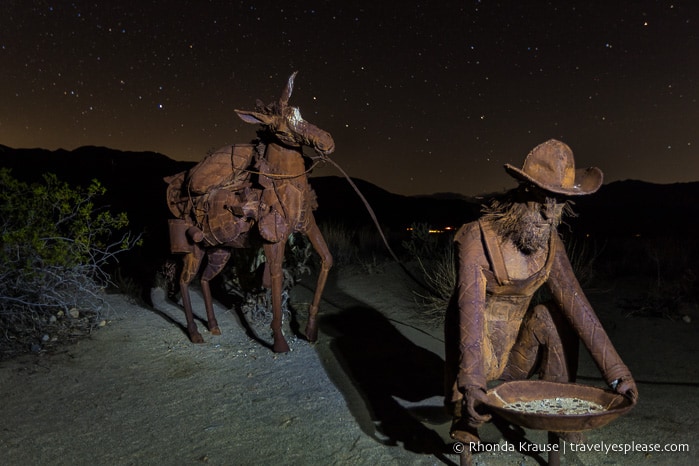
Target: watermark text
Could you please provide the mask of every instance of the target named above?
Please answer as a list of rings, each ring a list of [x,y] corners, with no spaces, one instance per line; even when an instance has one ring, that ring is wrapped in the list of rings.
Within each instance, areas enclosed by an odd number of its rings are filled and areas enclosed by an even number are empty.
[[[666,452],[679,452],[686,453],[690,451],[690,444],[676,443],[663,444],[657,443],[638,443],[634,441],[630,443],[612,443],[602,442],[578,444],[565,442],[539,444],[523,441],[518,443],[503,442],[497,443],[472,442],[465,444],[461,442],[455,442],[452,446],[454,452],[459,454],[469,449],[472,453],[487,452],[506,452],[537,453],[560,452],[564,454],[568,451],[573,452],[600,452],[606,455],[613,454],[649,453]]]

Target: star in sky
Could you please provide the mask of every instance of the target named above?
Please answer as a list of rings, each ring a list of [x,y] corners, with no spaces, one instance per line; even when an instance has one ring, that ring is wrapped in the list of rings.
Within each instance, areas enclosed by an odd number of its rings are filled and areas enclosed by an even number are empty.
[[[257,97],[268,103],[277,98],[290,72],[300,70],[292,100],[306,119],[333,133],[338,147],[334,157],[350,174],[395,192],[409,194],[448,191],[471,194],[508,188],[513,183],[501,168],[504,163],[521,164],[529,149],[549,138],[559,138],[572,146],[579,166],[601,166],[608,180],[632,178],[658,182],[695,181],[699,172],[695,123],[699,117],[698,3],[690,1],[641,1],[620,5],[599,1],[575,2],[462,1],[385,3],[316,1],[256,2],[127,0],[109,3],[78,0],[71,2],[8,2],[0,19],[0,56],[4,71],[0,78],[0,144],[16,147],[73,148],[88,144],[127,150],[153,150],[181,160],[199,160],[213,148],[254,138],[254,129],[237,119],[232,109],[253,109]],[[338,174],[328,166],[313,174]]]

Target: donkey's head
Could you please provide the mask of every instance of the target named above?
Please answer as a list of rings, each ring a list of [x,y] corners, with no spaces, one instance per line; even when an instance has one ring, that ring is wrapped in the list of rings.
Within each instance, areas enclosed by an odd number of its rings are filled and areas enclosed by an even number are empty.
[[[271,135],[285,145],[296,147],[306,145],[315,149],[324,155],[328,155],[334,151],[334,140],[329,133],[306,121],[302,117],[298,108],[288,105],[293,89],[294,80],[297,72],[294,72],[290,77],[279,101],[266,106],[258,99],[256,111],[249,111],[235,110],[242,120],[248,123],[264,125]]]

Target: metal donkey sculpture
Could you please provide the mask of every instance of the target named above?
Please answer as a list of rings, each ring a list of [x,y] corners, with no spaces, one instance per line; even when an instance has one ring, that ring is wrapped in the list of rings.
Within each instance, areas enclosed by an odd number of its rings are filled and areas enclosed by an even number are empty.
[[[237,144],[224,147],[205,158],[189,170],[166,178],[168,207],[177,218],[169,220],[171,252],[184,253],[183,268],[179,281],[189,336],[193,343],[204,342],[193,319],[189,287],[206,255],[206,266],[202,273],[201,287],[205,303],[209,331],[216,335],[221,334],[213,310],[209,281],[222,271],[230,257],[232,248],[245,248],[262,243],[266,260],[262,285],[271,289],[273,318],[271,323],[274,352],[289,352],[289,347],[282,333],[282,310],[283,262],[286,243],[290,234],[300,232],[306,235],[321,259],[321,267],[313,300],[309,308],[306,337],[311,343],[317,340],[317,314],[320,300],[332,262],[332,256],[311,212],[317,207],[315,193],[309,184],[302,146],[310,146],[324,158],[335,150],[331,134],[302,119],[298,108],[289,105],[296,73],[292,73],[278,101],[266,106],[258,99],[255,111],[234,110],[247,123],[263,125],[253,144]]]

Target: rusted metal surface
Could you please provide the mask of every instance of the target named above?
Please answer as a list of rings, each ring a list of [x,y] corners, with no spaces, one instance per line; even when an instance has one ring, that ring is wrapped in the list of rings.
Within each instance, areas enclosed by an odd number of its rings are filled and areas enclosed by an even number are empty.
[[[477,427],[491,418],[478,407],[490,402],[485,390],[488,382],[528,379],[537,373],[541,380],[557,382],[574,382],[577,370],[579,340],[588,349],[606,381],[614,391],[635,401],[638,393],[631,373],[618,355],[576,278],[557,230],[569,196],[589,195],[601,187],[603,177],[598,168],[575,169],[572,150],[561,141],[551,140],[538,146],[529,153],[521,169],[506,164],[505,169],[520,182],[520,186],[486,208],[481,219],[463,226],[455,236],[457,259],[457,285],[446,315],[445,324],[447,403],[453,410],[452,437],[465,443],[478,441]],[[553,300],[532,306],[532,297],[542,286],[547,288]]]
[[[286,352],[290,350],[281,330],[282,310],[282,265],[286,242],[290,234],[300,232],[306,235],[321,259],[321,267],[314,297],[309,309],[306,337],[312,342],[317,340],[317,313],[320,300],[332,262],[332,257],[314,219],[313,212],[317,206],[315,193],[309,184],[306,163],[302,150],[303,145],[313,148],[320,157],[326,157],[334,151],[334,141],[329,133],[304,120],[297,108],[289,105],[296,73],[290,76],[279,100],[266,106],[258,99],[255,111],[234,110],[244,122],[263,126],[258,133],[259,139],[250,144],[240,144],[223,147],[205,158],[191,170],[164,178],[168,185],[166,196],[170,210],[176,218],[170,221],[171,249],[173,253],[183,253],[183,269],[180,284],[190,339],[196,343],[204,341],[193,319],[189,288],[202,263],[206,263],[201,280],[209,329],[212,334],[221,334],[214,313],[208,282],[224,268],[230,256],[230,249],[262,244],[266,258],[264,284],[272,290],[272,326],[274,352]]]
[[[583,431],[602,427],[633,408],[636,403],[627,397],[612,391],[583,384],[551,382],[539,380],[523,380],[506,382],[488,391],[487,395],[488,401],[487,405],[490,410],[513,424],[532,429],[562,432],[572,432]],[[562,414],[528,413],[506,408],[507,404],[513,403],[556,398],[575,398],[592,402],[603,406],[603,411],[584,414]]]

